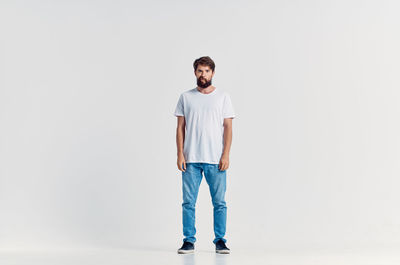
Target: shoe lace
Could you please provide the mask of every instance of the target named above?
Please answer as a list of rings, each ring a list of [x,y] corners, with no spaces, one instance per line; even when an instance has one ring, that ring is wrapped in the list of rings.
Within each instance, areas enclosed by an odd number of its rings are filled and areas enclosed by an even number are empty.
[[[223,248],[227,248],[224,241],[223,240],[219,240],[217,243],[219,247]]]
[[[183,245],[183,247],[190,246],[193,244],[190,242],[185,241]]]

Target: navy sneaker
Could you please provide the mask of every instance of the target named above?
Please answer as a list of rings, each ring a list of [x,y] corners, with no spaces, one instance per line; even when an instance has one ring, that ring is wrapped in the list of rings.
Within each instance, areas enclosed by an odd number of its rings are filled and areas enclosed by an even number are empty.
[[[228,254],[230,253],[230,249],[226,246],[224,241],[221,239],[219,240],[215,243],[216,247],[216,253],[223,254]]]
[[[178,249],[178,253],[180,254],[184,254],[193,253],[194,251],[194,244],[190,242],[186,241],[185,241],[180,249]]]

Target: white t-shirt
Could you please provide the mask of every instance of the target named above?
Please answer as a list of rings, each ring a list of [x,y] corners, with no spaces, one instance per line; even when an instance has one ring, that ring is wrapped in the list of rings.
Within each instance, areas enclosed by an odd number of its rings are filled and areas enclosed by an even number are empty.
[[[224,118],[234,118],[235,114],[230,97],[228,93],[217,88],[209,94],[205,94],[198,91],[196,86],[196,88],[185,91],[180,96],[174,114],[176,116],[185,116],[186,128],[183,152],[184,156],[186,162],[198,162],[214,164],[219,164],[220,159],[223,151],[223,136],[224,128],[223,126]]]

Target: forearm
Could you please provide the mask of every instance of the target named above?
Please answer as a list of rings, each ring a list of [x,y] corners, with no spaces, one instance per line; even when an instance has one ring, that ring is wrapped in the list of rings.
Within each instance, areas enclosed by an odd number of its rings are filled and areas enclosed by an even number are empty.
[[[183,150],[185,135],[185,128],[182,128],[178,127],[176,131],[176,137],[177,151],[177,155],[183,155]]]
[[[229,156],[232,140],[232,127],[230,126],[225,126],[224,128],[224,132],[223,137],[224,141],[223,141],[224,143],[222,156],[226,156],[230,157]]]

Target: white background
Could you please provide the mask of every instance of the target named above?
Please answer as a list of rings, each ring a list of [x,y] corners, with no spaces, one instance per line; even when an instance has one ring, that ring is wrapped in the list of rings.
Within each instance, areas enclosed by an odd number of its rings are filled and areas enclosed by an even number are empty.
[[[400,32],[399,3],[395,1],[170,1],[4,1],[0,6],[0,248],[100,247],[121,248],[178,248],[182,242],[181,205],[181,175],[176,166],[176,118],[172,115],[180,93],[197,86],[192,65],[196,58],[207,55],[214,59],[217,69],[212,83],[230,93],[237,117],[233,121],[233,136],[226,198],[228,210],[227,233],[228,246],[234,249],[345,248],[400,248],[399,178],[400,174],[400,90]],[[212,207],[207,184],[203,178],[197,205],[197,244],[212,248]]]

